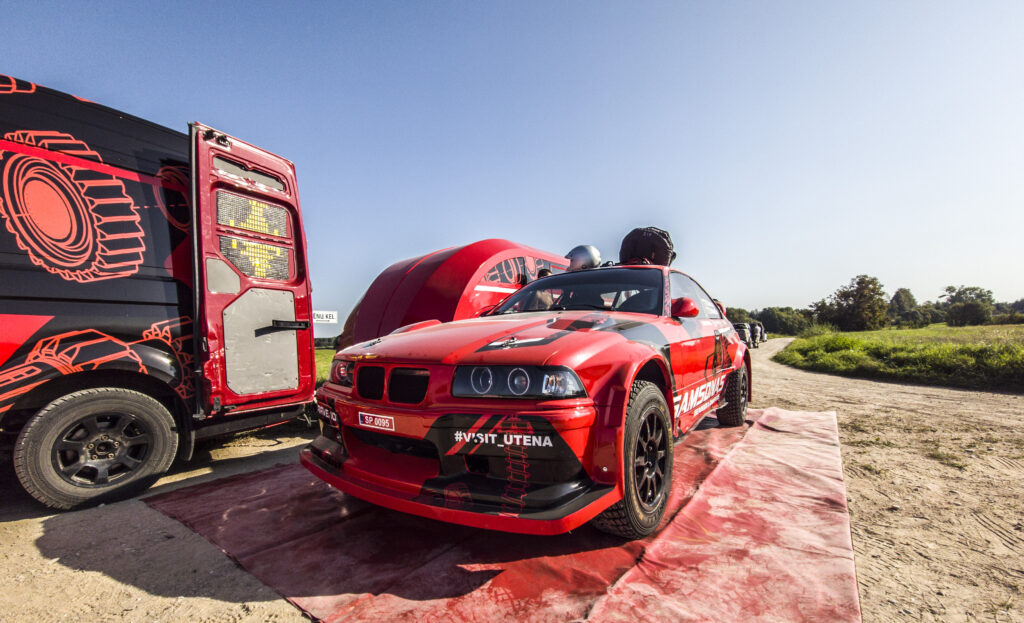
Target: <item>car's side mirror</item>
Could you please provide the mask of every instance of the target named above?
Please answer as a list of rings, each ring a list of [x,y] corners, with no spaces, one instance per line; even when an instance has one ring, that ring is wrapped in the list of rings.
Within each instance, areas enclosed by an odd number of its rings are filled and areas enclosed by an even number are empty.
[[[719,300],[715,299],[714,301],[716,305],[720,311],[723,318],[727,317],[726,311],[726,307]]]
[[[698,316],[699,310],[696,302],[692,299],[685,297],[681,297],[672,300],[671,307],[671,315],[676,318],[692,318]]]

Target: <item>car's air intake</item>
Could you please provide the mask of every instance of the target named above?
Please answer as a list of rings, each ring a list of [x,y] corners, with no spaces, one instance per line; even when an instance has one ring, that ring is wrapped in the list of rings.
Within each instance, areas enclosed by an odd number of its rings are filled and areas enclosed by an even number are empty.
[[[429,384],[429,371],[425,369],[411,368],[396,368],[391,371],[388,387],[388,399],[392,402],[410,404],[418,404],[423,401]]]
[[[358,368],[356,376],[356,386],[359,396],[366,399],[377,400],[383,399],[385,374],[384,368],[380,366],[362,366]]]

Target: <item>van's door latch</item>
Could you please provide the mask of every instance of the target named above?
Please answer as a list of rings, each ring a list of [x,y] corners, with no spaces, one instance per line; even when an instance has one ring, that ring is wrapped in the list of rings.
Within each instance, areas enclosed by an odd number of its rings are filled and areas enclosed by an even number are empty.
[[[256,329],[254,333],[256,337],[279,331],[294,330],[303,330],[308,329],[312,324],[308,321],[272,320],[271,326],[264,327]]]

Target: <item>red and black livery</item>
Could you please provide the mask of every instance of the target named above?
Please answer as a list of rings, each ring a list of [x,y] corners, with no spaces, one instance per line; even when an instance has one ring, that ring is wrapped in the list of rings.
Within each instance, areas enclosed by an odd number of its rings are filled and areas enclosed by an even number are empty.
[[[558,534],[594,519],[602,529],[634,539],[654,531],[663,514],[671,480],[673,442],[714,411],[723,425],[742,425],[749,396],[749,354],[712,298],[689,276],[664,266],[616,266],[552,275],[529,284],[480,317],[446,323],[424,322],[337,352],[329,381],[316,393],[323,433],[301,453],[302,463],[322,480],[352,495],[389,508],[454,523],[519,533]]]
[[[0,431],[6,444],[12,444],[15,470],[25,489],[45,504],[61,509],[126,495],[165,471],[176,455],[189,456],[195,438],[271,424],[297,415],[312,396],[314,373],[309,286],[294,167],[288,161],[197,123],[187,135],[24,80],[0,76]],[[275,362],[275,381],[267,385],[258,380],[265,357]]]

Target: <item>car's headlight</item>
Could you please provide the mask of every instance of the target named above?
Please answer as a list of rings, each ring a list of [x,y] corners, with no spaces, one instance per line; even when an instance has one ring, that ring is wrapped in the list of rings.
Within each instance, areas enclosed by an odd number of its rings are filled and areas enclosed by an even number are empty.
[[[499,397],[545,399],[585,397],[586,392],[579,378],[571,369],[562,367],[514,366],[457,366],[452,387],[452,395],[460,397]]]
[[[331,382],[346,387],[353,387],[353,382],[354,362],[342,360],[335,360],[332,365],[330,376]]]

